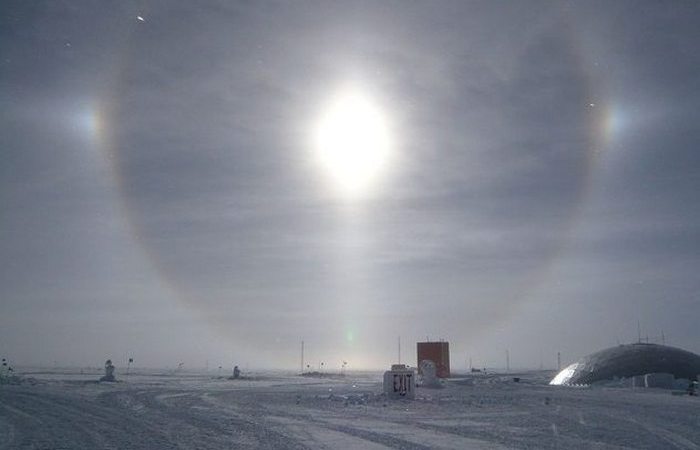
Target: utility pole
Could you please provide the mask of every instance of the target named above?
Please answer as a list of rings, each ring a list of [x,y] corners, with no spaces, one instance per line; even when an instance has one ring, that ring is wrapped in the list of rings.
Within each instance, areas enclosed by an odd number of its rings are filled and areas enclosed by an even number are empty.
[[[509,350],[506,349],[506,371],[509,372],[510,372],[510,363],[509,354]]]
[[[398,364],[401,364],[401,340],[399,335],[398,338]]]
[[[301,344],[301,370],[300,374],[303,374],[304,372],[304,342],[302,339]]]
[[[638,343],[641,343],[641,331],[640,322],[638,318],[637,323],[638,339]]]
[[[561,353],[559,352],[557,352],[557,370],[560,371],[561,371]]]

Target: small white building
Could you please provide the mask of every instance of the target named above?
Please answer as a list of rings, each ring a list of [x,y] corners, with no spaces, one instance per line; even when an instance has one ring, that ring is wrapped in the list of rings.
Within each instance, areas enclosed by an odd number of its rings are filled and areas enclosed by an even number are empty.
[[[383,384],[384,392],[387,398],[396,399],[415,399],[415,371],[403,364],[392,365],[391,370],[385,372],[384,375]]]

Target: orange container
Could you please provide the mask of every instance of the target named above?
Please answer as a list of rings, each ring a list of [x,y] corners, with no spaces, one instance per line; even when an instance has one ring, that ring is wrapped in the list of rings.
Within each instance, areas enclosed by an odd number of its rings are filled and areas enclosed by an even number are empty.
[[[421,360],[430,360],[434,362],[436,366],[436,375],[440,378],[450,378],[449,346],[448,342],[441,341],[439,342],[417,342],[417,365],[419,373],[422,375],[420,367]]]

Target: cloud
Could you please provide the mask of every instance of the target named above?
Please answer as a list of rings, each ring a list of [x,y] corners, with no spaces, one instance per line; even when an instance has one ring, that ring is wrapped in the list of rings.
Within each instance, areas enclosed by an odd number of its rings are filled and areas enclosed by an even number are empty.
[[[16,265],[3,279],[14,311],[26,314],[9,326],[19,334],[32,308],[66,307],[66,324],[104,316],[123,289],[130,298],[109,328],[113,333],[132,318],[144,316],[135,330],[154,354],[159,336],[170,335],[156,308],[180,304],[179,325],[212,333],[194,346],[219,349],[227,344],[264,340],[265,355],[255,362],[286,361],[275,339],[289,340],[304,335],[327,354],[344,347],[347,328],[361,328],[351,350],[359,354],[390,333],[437,333],[472,346],[478,336],[491,336],[498,345],[542,329],[533,339],[545,341],[550,319],[532,319],[544,304],[559,304],[559,319],[610,331],[580,304],[594,292],[621,303],[610,310],[623,311],[649,288],[634,285],[629,270],[653,275],[654,292],[662,292],[670,280],[685,280],[676,292],[692,287],[673,261],[677,256],[694,268],[698,212],[692,202],[697,187],[694,119],[697,109],[692,43],[697,41],[682,4],[656,12],[617,5],[553,5],[535,2],[518,5],[491,2],[430,5],[395,3],[254,4],[234,5],[224,2],[204,5],[154,4],[145,11],[126,4],[97,9],[89,5],[10,6],[1,46],[7,56],[0,80],[0,100],[4,103],[1,145],[5,150],[0,196],[7,212],[0,221],[10,231],[0,243],[4,260]],[[389,115],[399,155],[375,196],[360,205],[349,205],[335,196],[313,162],[309,134],[325,98],[349,80],[365,87]],[[98,108],[104,121],[101,139],[85,140],[64,124],[81,115],[80,105]],[[627,122],[607,144],[599,136],[606,106],[627,111]],[[682,313],[681,302],[669,308],[669,319]],[[662,108],[668,113],[651,114],[639,108]],[[582,273],[598,287],[592,291],[581,279]],[[667,261],[669,268],[652,266],[654,260]]]

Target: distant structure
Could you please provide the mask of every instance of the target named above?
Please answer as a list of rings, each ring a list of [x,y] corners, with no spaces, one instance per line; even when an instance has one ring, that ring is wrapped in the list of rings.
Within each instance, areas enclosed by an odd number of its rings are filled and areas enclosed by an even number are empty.
[[[2,358],[2,363],[0,367],[0,385],[5,384],[20,384],[22,380],[20,377],[14,374],[14,369],[10,366],[8,361],[6,358]]]
[[[436,369],[436,376],[439,378],[450,378],[449,342],[440,341],[438,342],[417,342],[417,365],[420,375],[424,375],[421,370],[421,365],[423,361],[432,361]]]
[[[105,363],[105,375],[99,379],[101,380],[99,381],[106,382],[112,382],[116,381],[114,374],[115,368],[115,367],[110,359],[108,359]]]
[[[422,374],[422,380],[421,386],[426,387],[443,387],[439,379],[436,374],[436,367],[432,360],[422,360],[419,369]]]
[[[700,356],[678,348],[663,345],[637,342],[639,343],[615,346],[589,355],[570,365],[557,374],[551,381],[550,385],[585,385],[602,381],[626,378],[632,379],[634,386],[657,387],[665,387],[671,384],[673,379],[696,380],[700,372]]]

